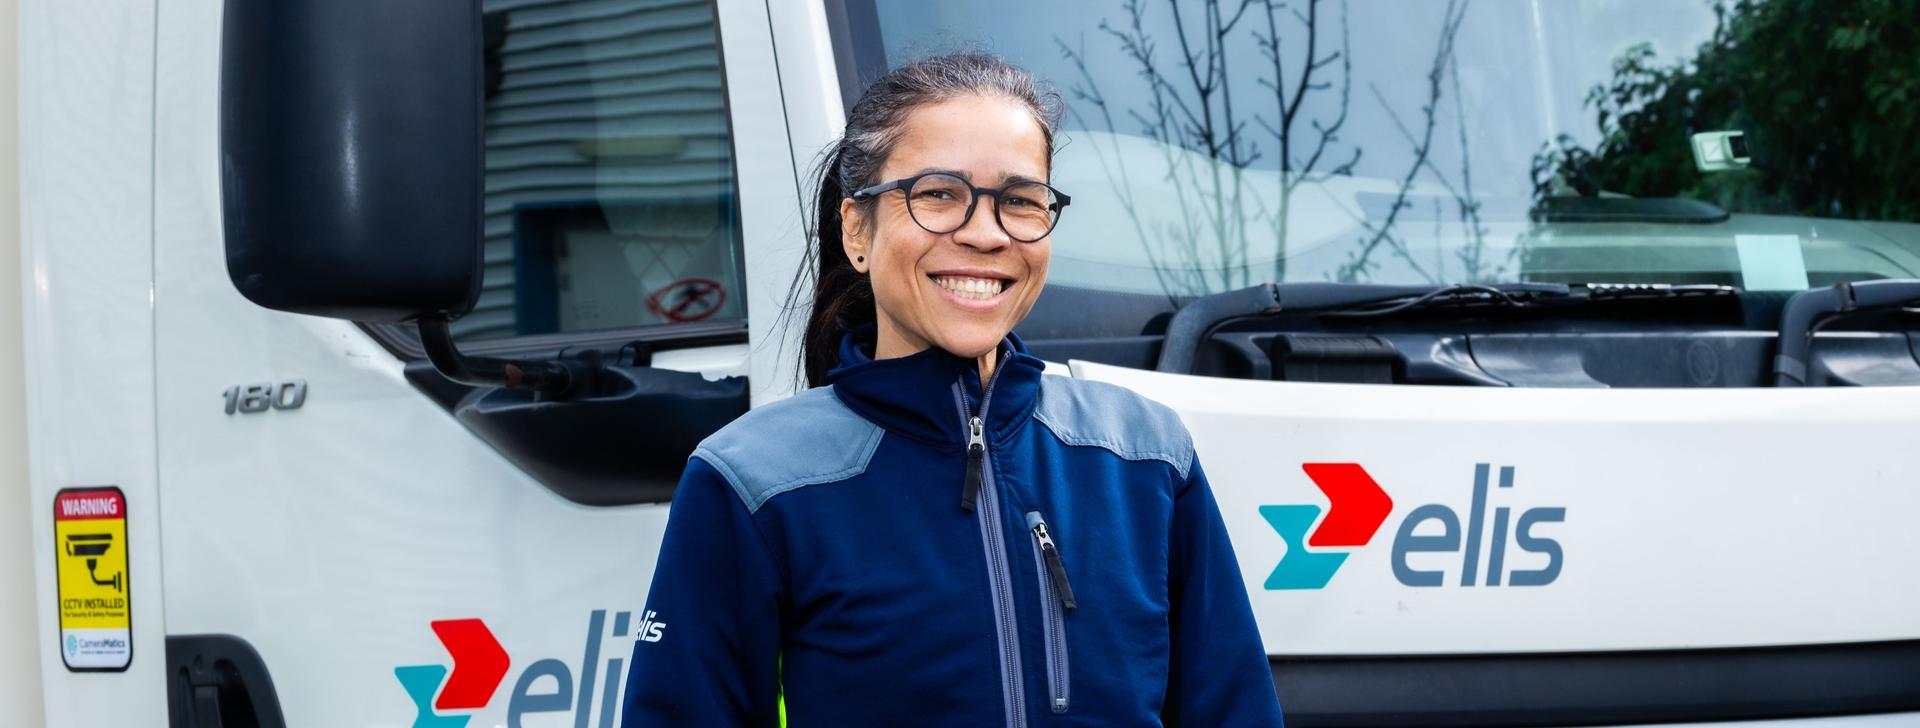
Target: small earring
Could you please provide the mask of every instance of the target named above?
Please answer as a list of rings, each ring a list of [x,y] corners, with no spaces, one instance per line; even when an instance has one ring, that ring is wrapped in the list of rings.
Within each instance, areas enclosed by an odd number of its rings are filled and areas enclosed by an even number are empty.
[[[856,262],[864,262],[864,256],[856,256]]]

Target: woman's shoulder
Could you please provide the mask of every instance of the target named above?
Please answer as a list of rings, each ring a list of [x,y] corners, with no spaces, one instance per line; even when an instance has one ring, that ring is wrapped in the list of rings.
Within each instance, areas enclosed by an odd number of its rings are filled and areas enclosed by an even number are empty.
[[[756,407],[703,440],[692,455],[705,461],[728,479],[752,511],[772,495],[803,485],[827,482],[853,476],[864,470],[881,439],[882,429],[847,408],[827,386],[803,391],[785,399]]]
[[[1169,463],[1183,479],[1194,458],[1191,437],[1184,423],[1172,408],[1119,385],[1049,374],[1043,376],[1034,416],[1065,444],[1103,447],[1128,460],[1158,459]]]

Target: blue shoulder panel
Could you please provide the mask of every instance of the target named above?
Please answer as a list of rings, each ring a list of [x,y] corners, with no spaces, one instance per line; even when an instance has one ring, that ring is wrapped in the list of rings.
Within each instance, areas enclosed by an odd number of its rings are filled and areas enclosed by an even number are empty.
[[[724,475],[751,514],[775,495],[805,486],[844,480],[864,472],[885,431],[847,408],[827,386],[806,390],[784,400],[756,408],[705,439],[693,453]]]
[[[1171,465],[1183,480],[1194,458],[1191,439],[1186,427],[1171,408],[1113,384],[1046,375],[1042,381],[1034,417],[1051,430],[1058,439],[1069,445],[1102,447],[1128,460],[1162,460]]]

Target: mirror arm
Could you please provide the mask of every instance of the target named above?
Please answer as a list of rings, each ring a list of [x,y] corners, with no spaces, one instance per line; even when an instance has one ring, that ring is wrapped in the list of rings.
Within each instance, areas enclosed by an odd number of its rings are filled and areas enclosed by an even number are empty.
[[[572,371],[557,362],[521,361],[464,356],[459,353],[448,330],[450,318],[445,312],[418,319],[417,325],[421,341],[429,360],[442,375],[455,382],[478,387],[503,387],[511,389],[532,389],[547,395],[561,396],[568,390],[573,380]]]

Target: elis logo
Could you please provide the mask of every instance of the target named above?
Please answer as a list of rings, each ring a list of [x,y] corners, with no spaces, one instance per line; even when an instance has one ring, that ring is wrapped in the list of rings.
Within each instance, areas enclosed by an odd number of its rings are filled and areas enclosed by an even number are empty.
[[[666,624],[654,621],[652,611],[636,630],[630,631],[632,612],[615,612],[609,631],[606,610],[593,610],[589,615],[585,643],[577,670],[563,660],[549,657],[532,661],[521,670],[506,699],[506,727],[519,728],[528,714],[572,712],[574,727],[612,726],[625,684],[624,657],[628,652],[626,637],[657,643]],[[394,673],[417,710],[412,728],[465,728],[473,714],[446,714],[442,711],[472,711],[488,707],[508,674],[512,659],[480,618],[434,621],[429,624],[451,658],[452,670],[441,664],[396,666]],[[597,694],[599,722],[591,722]],[[603,645],[610,657],[602,661]]]
[[[1494,506],[1490,525],[1488,515],[1491,466],[1478,463],[1464,526],[1457,510],[1441,504],[1426,504],[1413,509],[1395,530],[1390,557],[1393,574],[1401,584],[1414,587],[1439,587],[1447,580],[1442,569],[1415,569],[1407,557],[1417,553],[1461,553],[1458,586],[1544,586],[1558,579],[1565,556],[1559,541],[1537,535],[1533,530],[1541,524],[1565,522],[1565,507],[1529,508],[1515,516],[1513,507]],[[1392,500],[1360,465],[1351,463],[1310,463],[1302,466],[1308,477],[1327,495],[1330,504],[1324,519],[1317,505],[1261,505],[1260,513],[1284,540],[1287,550],[1263,586],[1268,590],[1321,589],[1329,583],[1352,549],[1368,545],[1392,510]],[[1531,570],[1507,570],[1509,536],[1519,551],[1546,556],[1545,566]],[[1507,493],[1514,487],[1515,468],[1505,465],[1499,469],[1498,488]],[[1483,550],[1486,554],[1484,579],[1480,571]],[[1435,524],[1420,533],[1414,532],[1427,523]],[[1328,552],[1328,547],[1348,549]]]
[[[1330,505],[1325,519],[1319,519],[1321,508],[1316,505],[1269,505],[1260,507],[1261,514],[1282,537],[1287,547],[1285,554],[1263,585],[1268,590],[1317,589],[1325,587],[1348,556],[1347,552],[1308,551],[1307,546],[1357,548],[1369,543],[1392,509],[1392,500],[1360,465],[1352,463],[1308,463],[1301,466],[1309,479],[1327,495]]]
[[[462,728],[470,716],[449,716],[437,714],[438,710],[469,710],[485,707],[508,670],[510,658],[483,621],[478,619],[457,619],[430,622],[430,626],[452,659],[454,669],[450,673],[447,666],[435,664],[402,666],[395,668],[396,677],[415,704],[418,712],[413,728]]]
[[[1438,504],[1423,505],[1411,511],[1396,533],[1391,562],[1396,579],[1406,586],[1431,587],[1442,586],[1446,575],[1442,570],[1420,570],[1410,567],[1406,556],[1411,553],[1462,553],[1459,586],[1476,587],[1484,542],[1487,559],[1485,586],[1502,587],[1503,576],[1508,586],[1544,586],[1558,579],[1564,559],[1561,545],[1555,539],[1536,536],[1532,531],[1537,524],[1565,522],[1566,509],[1562,507],[1531,508],[1519,513],[1517,520],[1511,519],[1512,507],[1494,507],[1490,534],[1486,539],[1490,465],[1477,463],[1462,545],[1461,517],[1451,508]],[[1510,524],[1513,539],[1519,550],[1548,557],[1543,569],[1504,571]],[[1504,494],[1514,487],[1515,468],[1505,465],[1500,469],[1498,486]],[[1439,524],[1439,534],[1415,535],[1414,529],[1429,521]]]
[[[666,623],[655,621],[656,611],[648,610],[636,634],[636,638],[643,642],[654,643],[661,641]]]

